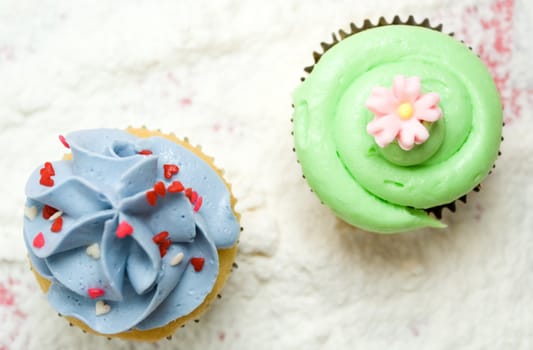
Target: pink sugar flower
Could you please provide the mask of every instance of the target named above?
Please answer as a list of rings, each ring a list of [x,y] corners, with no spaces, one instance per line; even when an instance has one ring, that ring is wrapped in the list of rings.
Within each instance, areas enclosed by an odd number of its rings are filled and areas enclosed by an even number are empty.
[[[376,116],[367,126],[367,132],[374,137],[377,144],[381,147],[385,147],[397,139],[400,147],[404,150],[411,150],[415,144],[422,144],[429,138],[429,132],[421,122],[434,122],[440,119],[443,114],[438,106],[441,97],[435,92],[421,94],[421,82],[419,77],[406,77],[399,75],[394,78],[392,89],[381,87],[375,87],[364,105]]]

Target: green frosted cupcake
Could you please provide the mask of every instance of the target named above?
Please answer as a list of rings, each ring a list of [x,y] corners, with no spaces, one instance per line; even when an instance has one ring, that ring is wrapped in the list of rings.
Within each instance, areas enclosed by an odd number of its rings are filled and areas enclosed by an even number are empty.
[[[361,29],[352,25],[350,34],[340,30],[340,42],[334,34],[334,44],[322,44],[325,53],[315,55],[315,65],[306,69],[310,74],[294,93],[294,127],[295,149],[305,177],[320,200],[346,222],[369,231],[384,233],[394,233],[425,227],[445,227],[439,220],[442,207],[454,208],[455,199],[465,200],[468,193],[479,188],[479,184],[489,173],[498,155],[502,129],[502,108],[499,95],[490,73],[481,61],[468,47],[440,31],[441,27],[431,28],[427,20],[417,25],[411,17],[404,24],[396,17],[390,25],[382,18],[375,27],[367,21]]]

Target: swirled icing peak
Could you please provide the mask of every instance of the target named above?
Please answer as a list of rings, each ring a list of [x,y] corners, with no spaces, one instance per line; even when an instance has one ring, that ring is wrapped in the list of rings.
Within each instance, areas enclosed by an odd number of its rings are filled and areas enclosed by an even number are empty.
[[[396,139],[403,150],[411,150],[415,144],[422,144],[429,138],[429,132],[421,122],[434,122],[441,118],[442,113],[438,105],[440,98],[439,94],[432,92],[421,95],[421,83],[419,77],[406,77],[399,75],[394,78],[392,90],[382,87],[375,87],[366,102],[366,107],[376,116],[367,126],[367,132],[372,135],[379,146],[384,148]]]
[[[161,137],[138,138],[124,131],[109,129],[97,129],[71,133],[61,140],[72,149],[72,159],[45,163],[32,173],[26,185],[27,206],[24,222],[24,236],[33,266],[39,274],[52,282],[47,298],[59,313],[79,319],[101,334],[115,334],[135,328],[140,330],[161,327],[173,320],[189,313],[201,304],[214,285],[218,274],[218,249],[233,247],[236,242],[240,228],[231,206],[230,194],[224,182],[210,166],[192,152],[173,142]]]

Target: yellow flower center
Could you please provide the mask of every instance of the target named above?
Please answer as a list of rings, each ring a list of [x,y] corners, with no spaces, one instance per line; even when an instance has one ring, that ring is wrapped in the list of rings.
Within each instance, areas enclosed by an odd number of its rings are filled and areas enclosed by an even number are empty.
[[[400,118],[404,120],[407,120],[411,118],[413,114],[414,110],[412,105],[409,103],[403,103],[397,108],[397,112]]]

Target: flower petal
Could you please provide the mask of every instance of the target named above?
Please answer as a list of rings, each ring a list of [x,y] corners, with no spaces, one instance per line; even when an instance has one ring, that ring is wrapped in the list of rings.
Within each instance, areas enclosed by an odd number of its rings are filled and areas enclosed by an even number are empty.
[[[410,103],[414,103],[420,94],[421,86],[421,82],[419,77],[411,77],[407,78],[403,76],[399,75],[394,78],[393,85],[393,91],[394,95],[401,103],[406,102]]]
[[[385,147],[393,141],[396,137],[399,131],[401,126],[401,122],[399,118],[395,115],[387,115],[387,116],[376,118],[367,125],[367,132],[373,136],[374,136],[375,141],[381,148]]]
[[[437,93],[432,92],[424,94],[417,99],[414,103],[415,110],[420,110],[429,109],[434,107],[437,106],[440,101],[440,97]]]
[[[442,117],[442,113],[441,108],[437,107],[432,109],[428,109],[423,112],[419,112],[415,113],[414,117],[419,120],[430,122],[434,122],[438,120]]]
[[[415,132],[414,134],[415,138],[415,144],[421,144],[425,142],[429,137],[429,133],[426,127],[421,123],[416,123],[414,128]]]
[[[413,118],[403,123],[401,129],[399,133],[398,142],[401,148],[407,151],[412,149],[415,144],[420,144],[426,141],[429,136],[427,129],[417,120]]]
[[[393,86],[392,90],[395,97],[399,99],[401,99],[403,95],[403,92],[405,84],[405,79],[406,79],[403,75],[399,75],[394,77],[393,82]]]
[[[415,111],[413,116],[417,119],[426,121],[430,122],[434,122],[441,118],[442,114],[441,109],[437,106],[440,100],[440,96],[435,93],[427,93],[422,96],[415,102],[414,107]]]
[[[398,105],[398,102],[391,90],[383,87],[375,87],[372,91],[371,95],[367,98],[365,105],[371,112],[377,116],[382,116],[394,113]]]

